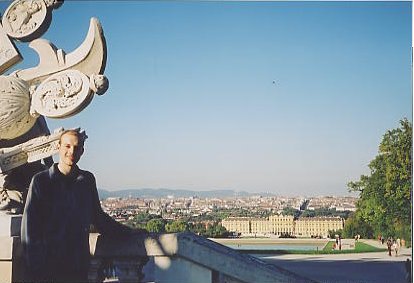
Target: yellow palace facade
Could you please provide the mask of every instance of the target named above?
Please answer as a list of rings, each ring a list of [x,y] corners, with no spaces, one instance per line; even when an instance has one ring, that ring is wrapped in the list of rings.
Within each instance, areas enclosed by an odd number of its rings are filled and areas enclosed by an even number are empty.
[[[286,234],[293,235],[297,237],[307,237],[318,236],[327,237],[329,233],[328,230],[336,230],[343,229],[344,225],[344,219],[339,217],[301,217],[295,220],[293,216],[273,215],[268,218],[231,217],[222,220],[222,226],[226,228],[229,231],[239,233],[242,235],[279,235]]]

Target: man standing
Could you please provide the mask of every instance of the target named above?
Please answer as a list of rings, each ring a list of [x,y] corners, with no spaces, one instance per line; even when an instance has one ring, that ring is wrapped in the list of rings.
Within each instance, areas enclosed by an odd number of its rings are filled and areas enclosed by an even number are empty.
[[[84,151],[84,142],[86,135],[76,130],[68,130],[61,135],[59,143],[59,163],[51,166],[49,170],[42,171],[34,176],[30,185],[23,216],[21,232],[21,237],[31,281],[68,282],[83,282],[87,281],[90,254],[89,249],[89,231],[92,224],[103,234],[112,236],[129,234],[134,230],[118,223],[103,211],[100,205],[95,179],[92,173],[80,169],[76,165]]]
[[[387,245],[388,253],[389,256],[392,256],[391,251],[392,245],[392,241],[390,237],[389,237],[387,241]]]

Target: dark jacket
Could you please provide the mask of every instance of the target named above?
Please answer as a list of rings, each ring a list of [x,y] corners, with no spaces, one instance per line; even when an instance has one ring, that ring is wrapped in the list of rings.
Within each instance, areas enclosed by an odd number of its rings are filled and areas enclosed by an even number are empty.
[[[110,235],[129,233],[130,229],[118,223],[103,211],[100,205],[95,179],[92,173],[77,168],[68,176],[63,175],[55,164],[48,170],[42,171],[34,176],[30,185],[23,216],[21,231],[21,238],[31,279],[35,281],[61,281],[86,280],[90,257],[89,246],[89,235],[90,225],[94,224],[100,233]]]

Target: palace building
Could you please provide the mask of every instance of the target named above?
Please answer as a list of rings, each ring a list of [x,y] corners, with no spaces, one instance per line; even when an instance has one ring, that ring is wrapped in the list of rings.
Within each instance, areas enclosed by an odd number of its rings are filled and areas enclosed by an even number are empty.
[[[269,228],[269,222],[267,219],[263,218],[254,218],[250,219],[250,234],[263,235],[264,235],[268,234]]]
[[[244,217],[228,217],[230,218],[223,219],[222,222],[222,226],[226,228],[229,231],[235,232],[243,234],[251,234],[251,228],[250,219],[252,218]]]
[[[290,215],[273,215],[269,217],[270,231],[270,233],[277,235],[288,234],[293,235],[294,233],[294,217]]]
[[[295,222],[295,235],[299,237],[305,237],[320,236],[325,237],[328,233],[329,230],[336,230],[343,229],[344,225],[344,219],[337,217],[299,217]]]
[[[222,220],[222,226],[231,232],[235,232],[245,236],[250,235],[281,235],[286,234],[298,237],[310,237],[315,236],[328,237],[329,230],[336,230],[343,229],[344,225],[344,219],[339,217],[300,217],[295,220],[293,216],[277,215],[273,215],[268,218],[231,217]]]

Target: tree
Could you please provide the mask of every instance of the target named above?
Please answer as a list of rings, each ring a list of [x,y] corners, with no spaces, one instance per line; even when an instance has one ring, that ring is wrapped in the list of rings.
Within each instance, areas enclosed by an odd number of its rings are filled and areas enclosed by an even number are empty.
[[[181,220],[177,220],[170,223],[167,223],[165,226],[165,231],[171,233],[177,232],[181,232],[188,231],[189,229],[189,225],[185,222]]]
[[[362,238],[372,238],[375,236],[371,226],[362,219],[357,217],[353,213],[345,222],[345,223],[343,231],[343,236],[346,238],[352,238],[359,234]]]
[[[220,224],[216,223],[213,224],[208,226],[206,230],[206,234],[202,236],[204,236],[212,238],[226,238],[231,234],[226,230],[227,229]]]
[[[411,190],[412,186],[411,179],[412,153],[411,149],[412,145],[412,124],[406,119],[400,120],[400,127],[386,132],[379,146],[379,154],[370,162],[369,167],[371,172],[370,175],[362,175],[359,180],[348,184],[349,190],[360,192],[360,198],[357,203],[357,209],[355,216],[358,225],[362,225],[369,226],[375,234],[381,234],[385,236],[398,236],[409,240],[411,233]]]
[[[330,239],[335,239],[337,236],[342,238],[344,233],[343,229],[338,229],[340,230],[328,230],[328,235]]]
[[[150,232],[153,232],[160,233],[165,231],[165,223],[163,219],[159,219],[160,218],[156,219],[152,219],[147,222],[146,226],[146,230]]]
[[[289,207],[285,207],[284,209],[283,207],[282,214],[286,216],[287,216],[291,215],[295,217],[293,218],[297,218],[299,217],[301,213],[300,210],[294,209],[296,208]]]
[[[313,210],[306,210],[302,212],[301,216],[304,217],[315,217],[316,215],[315,211]]]
[[[206,233],[206,225],[203,223],[198,222],[198,223],[191,224],[189,228],[191,232],[193,232],[199,235],[205,235]]]
[[[132,218],[133,219],[128,220],[127,225],[133,228],[139,228],[146,229],[147,227],[147,222],[151,220],[152,219],[159,219],[163,218],[159,215],[151,214],[145,212],[141,212],[137,214]]]

